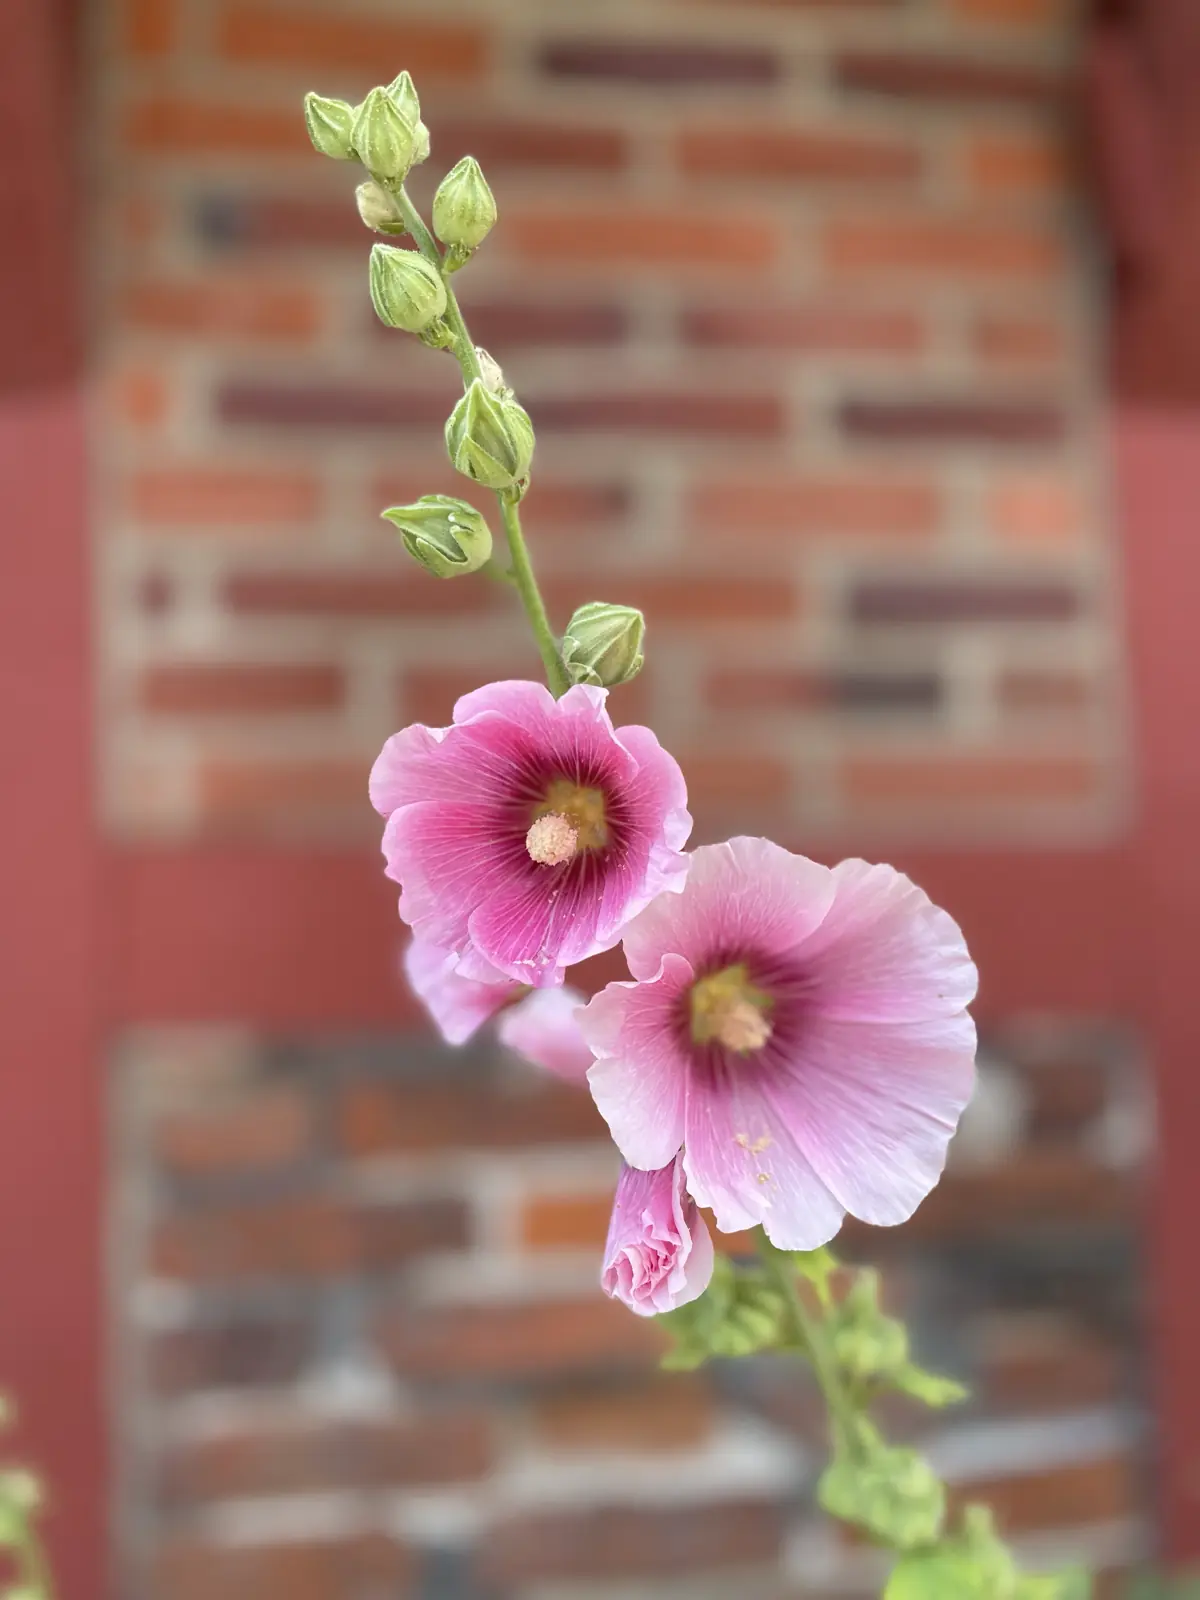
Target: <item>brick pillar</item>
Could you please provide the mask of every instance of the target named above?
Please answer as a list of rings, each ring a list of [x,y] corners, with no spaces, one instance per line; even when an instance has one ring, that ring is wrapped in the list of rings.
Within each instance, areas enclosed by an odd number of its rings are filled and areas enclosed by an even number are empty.
[[[1195,287],[1200,274],[1200,16],[1193,0],[1140,0],[1103,10],[1092,45],[1089,74],[1097,166],[1113,245],[1115,427],[1140,760],[1139,891],[1141,898],[1130,954],[1144,981],[1160,1107],[1161,1165],[1153,1227],[1157,1287],[1155,1321],[1163,1521],[1168,1554],[1182,1563],[1200,1558],[1200,1280],[1195,1263],[1196,1152],[1200,1139],[1200,1017],[1194,999],[1195,952],[1200,946],[1200,880],[1194,836],[1200,805],[1200,760],[1195,730],[1200,723],[1200,664],[1195,623],[1200,605],[1200,547],[1195,533],[1200,496],[1200,327],[1195,316]]]
[[[60,1594],[94,1600],[102,1593],[104,1473],[99,1397],[102,1137],[93,1004],[96,955],[91,920],[97,861],[91,814],[84,459],[74,282],[79,253],[77,185],[65,152],[77,133],[66,87],[66,9],[31,0],[7,0],[0,8],[0,92],[4,129],[0,150],[0,210],[6,234],[0,258],[0,498],[5,522],[0,554],[0,896],[4,919],[0,968],[0,1057],[5,1065],[0,1140],[0,1388],[18,1402],[22,1424],[13,1449],[45,1478],[51,1500],[47,1524]]]

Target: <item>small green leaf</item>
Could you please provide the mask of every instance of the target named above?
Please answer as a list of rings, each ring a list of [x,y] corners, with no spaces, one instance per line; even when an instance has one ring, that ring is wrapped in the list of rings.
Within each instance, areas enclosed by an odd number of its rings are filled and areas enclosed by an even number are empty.
[[[894,1388],[932,1409],[941,1409],[964,1401],[969,1398],[969,1390],[957,1381],[943,1376],[933,1374],[910,1363],[905,1365],[892,1375],[891,1382]]]

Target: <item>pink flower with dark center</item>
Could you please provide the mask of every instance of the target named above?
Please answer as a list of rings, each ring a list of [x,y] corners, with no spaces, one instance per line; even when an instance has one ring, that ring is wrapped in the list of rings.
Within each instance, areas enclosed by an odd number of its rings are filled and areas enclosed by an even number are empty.
[[[651,731],[641,727],[612,728],[604,689],[576,685],[557,701],[538,683],[511,680],[487,686],[458,700],[451,727],[433,730],[416,724],[391,737],[374,765],[370,782],[371,802],[387,819],[383,842],[387,873],[401,884],[400,914],[422,941],[457,955],[459,976],[489,982],[499,975],[538,988],[561,984],[565,967],[617,944],[623,925],[661,892],[680,888],[688,867],[682,851],[691,827],[682,773]]]
[[[502,1043],[519,1055],[568,1082],[584,1087],[594,1057],[584,1038],[578,1022],[578,1015],[586,997],[568,986],[549,990],[536,990],[501,1014],[497,1030]]]
[[[974,1088],[975,1029],[967,1009],[978,980],[958,926],[900,872],[852,859],[830,870],[763,839],[739,838],[695,851],[684,893],[656,900],[624,932],[624,949],[634,982],[609,985],[580,1014],[584,1036],[598,1058],[588,1077],[594,1097],[626,1161],[647,1172],[667,1165],[682,1144],[688,1191],[728,1233],[761,1224],[779,1247],[808,1250],[830,1241],[848,1213],[872,1224],[904,1222],[940,1178],[950,1138]]]
[[[709,1231],[692,1198],[685,1192],[682,1156],[678,1156],[658,1171],[640,1171],[624,1164],[618,1183],[606,1246],[601,1281],[605,1293],[624,1302],[634,1312],[644,1317],[669,1312],[698,1298],[710,1284],[714,1265],[714,1249]]]

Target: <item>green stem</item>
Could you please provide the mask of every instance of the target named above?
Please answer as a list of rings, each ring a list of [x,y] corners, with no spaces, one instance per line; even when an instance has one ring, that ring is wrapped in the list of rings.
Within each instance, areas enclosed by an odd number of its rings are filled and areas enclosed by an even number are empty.
[[[853,1449],[857,1431],[858,1413],[851,1397],[843,1382],[829,1347],[823,1318],[814,1315],[805,1302],[794,1263],[760,1230],[758,1248],[764,1264],[785,1297],[794,1336],[810,1363],[829,1410],[835,1441],[847,1449]]]
[[[522,600],[544,667],[549,687],[556,698],[565,693],[570,684],[533,570],[521,528],[518,505],[501,494],[497,496],[503,520],[511,558],[513,580]]]
[[[571,683],[542,599],[522,531],[517,503],[503,490],[496,492],[511,558],[511,580],[519,593],[543,663],[548,685],[556,698],[566,692]],[[438,269],[445,285],[447,298],[446,319],[454,335],[454,351],[461,369],[465,387],[483,376],[478,355],[445,268],[444,259],[436,241],[402,185],[392,192],[405,225],[423,256]]]

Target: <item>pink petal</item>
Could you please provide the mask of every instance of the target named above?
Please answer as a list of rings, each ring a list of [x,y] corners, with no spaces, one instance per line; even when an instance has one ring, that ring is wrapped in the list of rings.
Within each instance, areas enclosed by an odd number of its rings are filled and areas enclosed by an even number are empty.
[[[625,1302],[637,1315],[648,1316],[671,1311],[699,1297],[710,1283],[715,1259],[711,1237],[694,1201],[685,1192],[679,1155],[661,1170],[643,1173],[624,1165],[618,1183],[605,1253],[601,1282],[606,1293]]]
[[[804,947],[804,957],[820,970],[820,984],[814,1002],[822,1015],[849,1021],[900,1021],[954,1015],[964,1010],[976,996],[978,976],[957,923],[908,878],[891,867],[847,859],[834,868],[835,900],[823,922]]]
[[[511,999],[519,987],[492,969],[493,982],[477,982],[462,976],[454,953],[415,939],[407,947],[403,957],[405,972],[414,991],[422,1001],[446,1041],[454,1045],[462,1044]]]
[[[569,1082],[584,1085],[594,1058],[581,1032],[577,1016],[585,997],[569,987],[537,990],[504,1013],[498,1025],[499,1038],[511,1050]]]
[[[675,1023],[675,1010],[695,977],[692,968],[683,958],[668,955],[653,978],[643,983],[611,983],[578,1014],[584,1038],[597,1059],[587,1075],[593,1097],[622,1155],[631,1166],[648,1171],[667,1166],[683,1142],[688,1063]]]
[[[634,978],[648,977],[657,967],[663,953],[670,951],[685,956],[699,971],[709,964],[715,951],[745,947],[780,955],[797,947],[821,924],[834,899],[834,878],[830,869],[787,851],[767,839],[739,837],[718,845],[701,847],[692,852],[686,884],[681,894],[656,900],[627,927],[622,940],[627,961]]]

